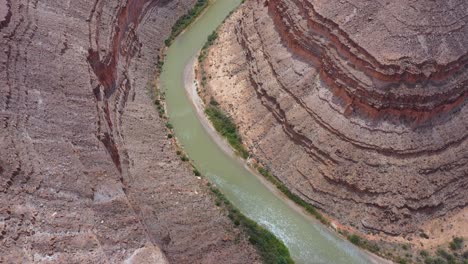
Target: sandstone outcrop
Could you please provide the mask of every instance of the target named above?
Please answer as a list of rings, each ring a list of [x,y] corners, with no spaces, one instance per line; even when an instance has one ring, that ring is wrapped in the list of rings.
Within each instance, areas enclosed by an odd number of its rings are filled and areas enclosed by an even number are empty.
[[[245,3],[221,28],[215,45],[211,47],[204,65],[207,78],[206,97],[213,96],[238,124],[245,143],[254,156],[295,193],[307,201],[344,223],[366,231],[398,235],[413,232],[432,219],[453,216],[468,204],[468,108],[466,104],[468,91],[468,1],[354,1],[279,0],[259,1],[253,0]]]
[[[182,164],[166,136],[164,121],[160,119],[147,94],[163,41],[169,35],[172,24],[194,4],[194,0],[178,1],[123,0],[107,1],[96,0],[60,1],[0,0],[0,95],[0,262],[9,263],[121,263],[250,263],[258,259],[256,252],[238,229],[234,228],[223,211],[216,207],[204,181],[196,178],[188,167]]]

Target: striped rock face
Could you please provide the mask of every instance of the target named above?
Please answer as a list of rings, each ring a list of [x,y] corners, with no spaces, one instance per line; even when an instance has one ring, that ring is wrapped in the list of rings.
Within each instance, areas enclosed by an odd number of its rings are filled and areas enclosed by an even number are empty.
[[[248,1],[225,24],[204,65],[208,77],[207,96],[213,96],[235,120],[246,143],[254,155],[297,195],[343,222],[364,230],[382,232],[392,235],[406,234],[437,218],[454,216],[464,210],[468,201],[468,108],[466,104],[468,89],[468,1],[365,1],[271,0],[267,1]]]
[[[161,49],[175,21],[196,3],[192,0],[153,1],[149,0],[67,0],[0,0],[0,263],[167,263],[222,263],[254,263],[258,256],[252,246],[215,203],[204,181],[194,177],[191,168],[181,162],[167,136],[165,121],[158,116],[153,102],[148,95],[154,76]]]

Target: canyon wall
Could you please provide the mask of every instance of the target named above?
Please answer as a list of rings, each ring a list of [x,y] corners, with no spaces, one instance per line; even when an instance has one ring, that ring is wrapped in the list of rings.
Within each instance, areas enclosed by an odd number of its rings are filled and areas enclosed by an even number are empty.
[[[202,90],[208,100],[212,96],[238,125],[245,144],[255,158],[265,166],[297,195],[343,223],[368,232],[383,233],[393,236],[415,232],[433,219],[448,219],[466,211],[468,200],[468,108],[466,104],[468,91],[468,1],[360,1],[276,0],[262,1],[252,0],[245,3],[220,29],[217,41],[210,49],[204,64],[207,80],[206,90]],[[467,235],[466,221],[462,221],[462,233],[454,235]]]
[[[117,1],[85,0],[76,1],[0,0],[0,95],[0,262],[11,263],[167,263],[251,263],[258,260],[258,256],[243,234],[231,224],[225,213],[215,205],[204,180],[196,178],[187,165],[183,165],[166,135],[165,123],[158,115],[148,95],[163,41],[169,35],[172,24],[194,4],[195,0],[121,0]]]

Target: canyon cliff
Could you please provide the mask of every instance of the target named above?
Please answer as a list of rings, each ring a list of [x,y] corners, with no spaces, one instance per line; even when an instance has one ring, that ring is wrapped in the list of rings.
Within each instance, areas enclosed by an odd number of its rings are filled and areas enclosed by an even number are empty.
[[[172,141],[168,139],[164,121],[159,116],[148,94],[153,87],[152,83],[164,40],[168,37],[174,22],[195,4],[194,0],[123,0],[107,1],[95,0],[59,1],[0,0],[0,90],[0,262],[11,263],[167,263],[250,263],[258,261],[258,255],[242,233],[230,221],[223,210],[216,206],[206,186],[206,180],[195,177],[189,166],[176,155]]]
[[[203,63],[206,85],[201,90],[207,100],[212,96],[237,124],[244,143],[251,153],[251,157],[267,168],[294,193],[343,224],[364,232],[393,236],[426,233],[432,238],[441,237],[444,230],[448,240],[454,235],[467,236],[468,170],[468,108],[466,104],[468,91],[468,1],[358,1],[278,0],[260,1],[254,0],[245,2],[226,22],[220,29],[217,41],[211,46]]]

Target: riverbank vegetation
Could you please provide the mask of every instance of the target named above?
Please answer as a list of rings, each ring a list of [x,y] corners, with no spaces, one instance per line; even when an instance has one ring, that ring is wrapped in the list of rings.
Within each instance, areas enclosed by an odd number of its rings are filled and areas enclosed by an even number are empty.
[[[194,7],[176,21],[172,28],[171,34],[165,41],[165,46],[169,46],[176,37],[195,20],[203,11],[208,5],[209,0],[198,0]]]
[[[239,212],[225,197],[216,187],[210,185],[209,189],[214,195],[216,199],[215,204],[221,206],[221,210],[227,210],[228,216],[236,226],[243,229],[248,236],[251,243],[256,247],[263,259],[263,263],[293,263],[286,246],[271,233],[267,230]],[[391,255],[389,251],[385,255],[386,247],[379,248],[375,242],[367,240],[359,235],[340,230],[338,231],[352,243],[358,246],[392,259],[399,263],[464,263],[468,264],[468,251],[461,250],[463,241],[457,240],[452,241],[448,248],[452,250],[442,249],[432,253],[425,251],[418,252],[417,256],[406,253],[405,257]],[[234,142],[245,151],[240,152],[233,146],[234,149],[244,158],[248,158],[249,153],[242,144],[242,139],[238,133],[236,125],[228,115],[223,112],[216,101],[212,98],[206,110],[210,112],[218,121],[220,130],[231,136]],[[259,165],[255,165],[258,172],[271,182],[290,199],[302,207],[324,224],[328,225],[331,223],[324,217],[312,206],[293,193],[277,178],[267,169]],[[179,19],[172,29],[172,34],[166,41],[166,45],[170,45],[177,35],[187,27],[206,6],[199,10],[197,15],[191,15],[192,10],[188,13]],[[156,96],[152,96],[155,105],[158,110],[160,116],[163,120],[168,121],[164,108],[164,93],[159,94],[156,88]],[[171,139],[175,144],[177,150],[177,154],[181,160],[191,165],[194,176],[202,178],[202,174],[197,170],[188,157],[183,151],[181,147],[177,145],[177,140]],[[217,34],[215,30],[208,38],[200,53],[199,62],[202,62],[207,57],[208,49],[217,39]],[[202,80],[202,87],[207,78],[204,74],[203,67],[200,67]],[[161,60],[155,65],[160,73],[163,66],[163,61]],[[172,138],[172,125],[166,122],[166,126]],[[207,4],[207,0],[199,0],[196,4],[203,3]],[[405,252],[412,248],[402,247]],[[429,238],[425,233],[421,238]],[[402,255],[398,252],[392,253]],[[231,145],[231,140],[227,138]],[[216,130],[222,134],[217,128]]]
[[[236,209],[224,195],[224,194],[215,187],[211,185],[210,189],[215,195],[217,199],[215,204],[219,205],[223,204],[228,211],[228,216],[236,226],[240,226],[246,233],[249,237],[249,241],[254,245],[262,258],[264,263],[281,264],[287,264],[294,263],[290,255],[288,248],[284,245],[282,241],[277,238],[269,231],[241,213],[238,209]]]
[[[217,206],[221,206],[223,210],[227,210],[228,218],[232,221],[234,225],[242,229],[249,239],[249,242],[254,246],[261,257],[263,263],[282,264],[293,264],[294,262],[291,257],[288,249],[281,240],[278,239],[275,235],[265,228],[259,225],[254,221],[244,215],[227,199],[221,191],[209,183],[209,189],[216,199],[215,204]],[[171,135],[170,139],[175,143],[176,153],[182,161],[187,162],[191,166],[194,176],[199,177],[203,177],[201,173],[190,160],[187,155],[179,145],[177,141],[172,138],[173,133],[174,133],[172,124],[168,122],[167,116],[162,117],[166,122],[166,128],[168,131],[168,135]],[[160,93],[156,86],[151,89],[149,94],[156,106],[156,108],[159,112],[158,106],[164,108],[165,103],[163,94]],[[228,131],[232,131],[228,124],[227,128],[223,126]]]
[[[197,90],[200,96],[204,99],[205,105],[205,113],[213,125],[216,131],[226,139],[238,155],[247,160],[251,154],[242,143],[242,139],[238,132],[237,127],[233,120],[221,109],[218,102],[212,97],[208,101],[203,93],[199,90]],[[266,168],[259,163],[254,163],[253,167],[264,177],[273,184],[286,196],[326,226],[330,226],[330,221],[325,217],[313,206],[291,191],[276,177]],[[199,76],[198,74],[200,88],[206,88],[207,81],[209,78],[206,73],[203,64],[208,56],[209,49],[215,42],[218,36],[217,31],[214,31],[207,39],[198,56],[199,68],[198,66]],[[371,252],[376,253],[383,256],[380,248],[376,242],[370,241],[355,234],[345,233],[341,230],[338,231],[352,243]],[[220,205],[219,200],[215,204]],[[235,223],[239,221],[236,218]]]
[[[215,197],[217,207],[222,205],[223,210],[227,210],[229,219],[230,218],[235,226],[239,226],[249,238],[249,242],[256,248],[260,255],[263,263],[289,264],[294,262],[291,257],[288,248],[272,233],[241,213],[216,187],[208,183],[209,189]],[[157,77],[153,82],[149,83],[149,94],[160,116],[166,123],[166,128],[168,131],[168,138],[175,143],[176,153],[182,161],[186,162],[191,166],[194,176],[201,178],[202,174],[193,164],[176,140],[172,138],[174,132],[173,127],[165,113],[165,98],[164,93],[159,90],[157,84]],[[197,4],[185,15],[179,19],[173,27],[171,35],[165,42],[168,47],[179,33],[180,34],[208,5],[208,0],[198,0]],[[230,140],[235,146],[240,138],[237,134],[237,130],[229,118],[222,113],[219,109],[212,109],[213,117],[217,119],[218,126]],[[214,42],[217,36],[216,31],[208,37],[208,44],[205,44],[205,49]],[[158,59],[156,66],[157,74],[161,72],[164,63],[162,59]],[[239,149],[241,156],[248,152],[244,149]],[[212,107],[217,107],[214,103]],[[241,145],[239,140],[239,147]]]
[[[205,112],[209,119],[212,123],[217,132],[227,139],[229,143],[242,158],[247,159],[250,154],[242,143],[242,139],[238,133],[236,125],[231,118],[226,115],[219,107],[219,103],[212,97],[211,97],[209,105],[205,107]],[[256,168],[259,173],[272,183],[284,194],[290,199],[314,216],[321,222],[327,226],[331,223],[317,211],[315,207],[306,202],[298,196],[294,194],[279,180],[266,169],[259,165],[255,165]],[[203,65],[202,64],[207,56],[209,47],[213,45],[218,36],[217,31],[213,31],[213,33],[209,35],[206,42],[202,48],[199,55],[198,60],[200,64],[201,76],[201,86],[205,87],[206,78]]]
[[[218,36],[217,31],[214,31],[208,36],[207,41],[202,48],[199,54],[198,59],[199,63],[203,62],[206,57],[208,52],[208,48],[214,43]]]
[[[213,99],[209,106],[205,107],[205,112],[209,119],[212,123],[217,132],[227,139],[229,143],[238,155],[245,159],[249,157],[249,152],[245,148],[242,143],[241,137],[239,136],[236,125],[233,123],[232,119],[225,114],[217,105]]]
[[[294,194],[280,181],[274,176],[270,173],[270,171],[259,165],[256,165],[257,171],[269,181],[274,184],[277,188],[291,200],[303,208],[309,213],[312,215],[322,223],[328,226],[330,224],[329,220],[324,217],[324,216],[320,214],[317,209],[308,203],[306,202],[298,196]]]
[[[350,242],[357,246],[361,248],[363,248],[373,253],[379,253],[380,249],[376,242],[372,242],[356,234],[352,234],[345,230],[339,230],[339,233],[346,237]]]

